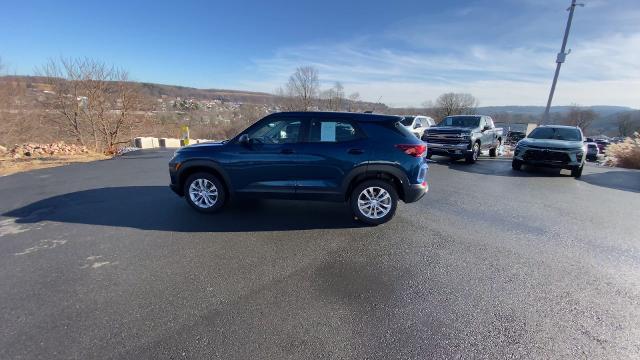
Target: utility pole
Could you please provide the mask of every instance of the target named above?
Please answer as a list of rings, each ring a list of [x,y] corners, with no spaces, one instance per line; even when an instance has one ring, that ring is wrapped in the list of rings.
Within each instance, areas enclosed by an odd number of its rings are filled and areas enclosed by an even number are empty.
[[[549,114],[555,90],[561,67],[562,63],[565,61],[566,57],[571,51],[565,52],[566,47],[569,34],[572,22],[574,11],[576,6],[584,7],[584,3],[576,3],[576,0],[572,0],[571,6],[568,8],[569,14],[565,31],[563,41],[560,52],[557,55],[556,61],[557,65],[549,96],[548,99],[543,118],[543,123],[547,123],[549,119]]]

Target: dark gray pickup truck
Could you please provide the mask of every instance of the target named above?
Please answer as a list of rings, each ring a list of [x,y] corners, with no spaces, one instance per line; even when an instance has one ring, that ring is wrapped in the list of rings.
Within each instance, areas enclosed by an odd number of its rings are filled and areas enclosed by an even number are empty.
[[[491,117],[482,115],[457,115],[445,117],[438,125],[425,130],[422,140],[427,143],[427,158],[430,158],[433,154],[447,156],[454,159],[465,158],[467,163],[475,163],[481,151],[488,149],[490,157],[495,157],[497,153],[497,148],[501,145],[503,138],[503,128],[496,128]]]

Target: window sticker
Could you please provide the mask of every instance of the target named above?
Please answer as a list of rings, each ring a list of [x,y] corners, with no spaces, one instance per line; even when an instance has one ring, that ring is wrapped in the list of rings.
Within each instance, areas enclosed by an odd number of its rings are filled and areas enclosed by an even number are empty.
[[[321,136],[320,141],[323,142],[335,142],[336,140],[336,122],[322,122],[321,125]]]

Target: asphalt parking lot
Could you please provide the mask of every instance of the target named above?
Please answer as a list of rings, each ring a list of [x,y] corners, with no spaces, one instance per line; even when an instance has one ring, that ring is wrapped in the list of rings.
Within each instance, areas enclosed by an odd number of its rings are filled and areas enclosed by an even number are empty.
[[[513,172],[507,159],[483,159],[473,166],[437,158],[429,170],[430,193],[417,203],[401,205],[394,221],[375,228],[363,227],[351,219],[346,205],[282,201],[232,202],[224,212],[214,215],[197,214],[168,189],[167,164],[171,151],[142,151],[116,159],[0,177],[0,359],[179,358],[266,359],[301,358],[640,358],[640,172],[589,166],[580,180],[552,170]]]

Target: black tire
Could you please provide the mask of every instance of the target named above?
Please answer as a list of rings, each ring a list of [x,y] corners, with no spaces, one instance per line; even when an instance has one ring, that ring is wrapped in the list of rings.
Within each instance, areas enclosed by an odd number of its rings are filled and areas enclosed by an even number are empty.
[[[397,192],[394,186],[389,182],[381,180],[366,180],[355,187],[352,192],[350,198],[350,205],[355,218],[366,224],[376,226],[387,222],[392,219],[395,214],[397,208],[398,198]],[[383,216],[376,218],[364,213],[360,208],[359,203],[359,199],[367,200],[367,196],[364,194],[365,190],[371,188],[374,196],[380,194],[380,192],[376,193],[376,189],[383,189],[389,195],[389,202],[380,202],[383,204],[387,204],[390,206],[387,213]],[[379,207],[381,210],[383,207]]]
[[[476,142],[472,145],[472,149],[471,153],[466,154],[465,157],[466,163],[471,164],[475,163],[480,154],[480,143]]]
[[[573,176],[575,178],[580,178],[582,175],[583,170],[584,166],[584,165],[582,165],[578,167],[571,170],[571,176]]]
[[[501,141],[499,138],[497,144],[495,148],[491,148],[489,152],[489,156],[492,157],[497,157],[497,151],[498,149],[501,145]]]
[[[199,212],[208,213],[212,213],[217,211],[222,208],[226,201],[226,188],[222,182],[214,175],[209,173],[201,172],[190,175],[184,185],[184,193],[185,199],[189,205]],[[216,192],[215,200],[211,206],[206,206],[208,202],[205,200],[203,194],[198,198],[196,194],[193,198],[190,191],[191,185],[199,181],[208,189],[213,189],[207,185],[207,181],[215,186]],[[210,202],[214,195],[210,195],[206,197]],[[201,186],[198,184],[194,184],[196,188]],[[198,201],[200,199],[205,202]]]
[[[518,160],[514,159],[512,161],[512,166],[513,170],[520,171],[522,167],[522,162]]]
[[[426,159],[431,159],[431,158],[433,154],[431,152],[427,151],[426,156],[425,155]]]

